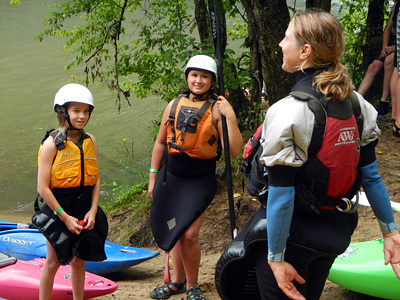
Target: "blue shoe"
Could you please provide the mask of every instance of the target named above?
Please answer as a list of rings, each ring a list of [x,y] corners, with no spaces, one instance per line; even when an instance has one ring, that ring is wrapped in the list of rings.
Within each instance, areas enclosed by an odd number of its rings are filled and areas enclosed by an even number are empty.
[[[202,294],[200,288],[196,288],[192,287],[188,290],[187,291],[187,299],[190,300],[206,300],[205,296]]]

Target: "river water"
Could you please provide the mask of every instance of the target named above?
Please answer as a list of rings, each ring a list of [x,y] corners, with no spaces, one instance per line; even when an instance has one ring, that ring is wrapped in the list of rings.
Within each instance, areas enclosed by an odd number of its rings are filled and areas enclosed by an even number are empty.
[[[54,95],[61,86],[67,83],[73,74],[83,77],[83,67],[68,71],[63,68],[72,58],[71,54],[64,54],[62,50],[65,42],[62,38],[50,37],[41,42],[33,40],[44,28],[41,21],[48,15],[50,6],[55,0],[46,1],[40,0],[22,0],[20,6],[13,7],[6,1],[0,1],[0,138],[0,220],[19,221],[29,219],[33,212],[33,202],[36,196],[37,152],[41,140],[47,129],[57,127],[56,115],[52,109]],[[131,184],[146,180],[152,144],[148,127],[152,120],[156,120],[167,103],[156,97],[142,99],[130,98],[131,106],[124,102],[119,113],[115,102],[116,96],[106,88],[95,87],[92,83],[90,87],[94,97],[95,109],[85,130],[95,135],[98,145],[98,157],[102,183],[109,183],[116,181],[119,186],[125,183]],[[108,190],[105,185],[102,190]],[[100,201],[105,201],[104,195]]]

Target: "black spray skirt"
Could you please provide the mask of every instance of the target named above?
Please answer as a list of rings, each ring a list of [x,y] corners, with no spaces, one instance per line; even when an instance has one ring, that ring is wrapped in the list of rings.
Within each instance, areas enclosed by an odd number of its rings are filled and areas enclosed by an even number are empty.
[[[167,162],[162,166],[156,178],[153,195],[153,199],[151,207],[151,228],[155,239],[160,248],[166,251],[170,251],[185,231],[206,209],[213,199],[216,192],[217,186],[215,175],[216,159],[193,159],[184,154],[169,156],[166,158]]]
[[[67,265],[76,256],[86,261],[102,261],[108,258],[105,256],[104,246],[108,231],[108,227],[107,218],[102,209],[98,206],[95,222],[95,227],[91,230],[82,230],[79,235],[70,232],[64,223],[53,212],[45,203],[39,210],[37,203],[37,199],[35,205],[35,212],[32,218],[32,223],[48,240],[55,250],[58,260],[61,265]],[[92,188],[86,188],[60,189],[55,189],[53,192],[59,203],[67,213],[75,217],[79,220],[82,220],[90,207]]]

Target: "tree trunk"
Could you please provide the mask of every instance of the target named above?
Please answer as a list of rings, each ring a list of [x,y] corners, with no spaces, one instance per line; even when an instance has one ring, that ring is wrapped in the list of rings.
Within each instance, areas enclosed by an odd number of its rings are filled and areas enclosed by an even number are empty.
[[[306,7],[307,9],[312,8],[320,8],[328,12],[330,12],[331,8],[331,0],[306,0]]]
[[[248,20],[249,39],[250,51],[253,54],[251,58],[252,72],[255,81],[260,79],[264,81],[267,99],[271,105],[288,94],[294,82],[294,78],[282,70],[282,53],[279,47],[279,43],[283,38],[290,19],[288,8],[285,1],[279,0],[242,0]]]
[[[244,95],[240,85],[233,85],[233,83],[238,83],[237,70],[234,63],[227,64],[225,59],[224,61],[225,79],[227,73],[234,80],[225,80],[225,89],[229,92],[229,97],[228,99],[234,109],[237,116],[242,113],[246,114],[248,109]],[[207,6],[205,0],[194,0],[195,8],[195,17],[197,25],[199,36],[202,44],[207,45],[201,50],[205,50],[205,48],[213,48],[213,42],[211,36],[211,31],[208,12]],[[239,124],[240,129],[243,130],[245,129],[245,124]]]
[[[383,28],[384,14],[383,12],[385,0],[370,0],[369,4],[367,20],[366,29],[366,38],[364,47],[362,48],[363,54],[363,63],[365,70],[367,69],[369,64],[373,61],[376,53],[382,49]]]
[[[247,37],[244,42],[244,45],[249,48],[250,55],[249,72],[251,74],[251,78],[252,82],[250,87],[246,87],[249,91],[250,95],[246,95],[251,98],[249,104],[250,107],[247,119],[246,120],[246,127],[250,129],[254,129],[258,127],[259,115],[262,111],[261,112],[262,103],[263,81],[262,69],[261,64],[261,57],[258,42],[256,36],[256,30],[254,27],[254,17],[253,10],[249,6],[249,1],[243,0],[243,5],[247,13],[246,17],[248,21],[248,33]]]
[[[374,60],[376,53],[382,49],[383,30],[384,16],[384,4],[385,0],[370,0],[369,4],[367,20],[366,29],[366,37],[365,44],[361,47],[363,54],[363,62],[364,70],[366,71],[370,63]],[[380,97],[382,92],[382,87],[383,71],[377,74],[374,80],[376,84],[373,84],[369,90],[366,96],[367,98],[372,97]]]
[[[213,44],[212,43],[210,35],[210,26],[207,8],[206,4],[204,0],[194,0],[195,8],[194,13],[195,11],[195,18],[197,25],[200,39],[201,43],[205,44],[205,45],[209,44]]]

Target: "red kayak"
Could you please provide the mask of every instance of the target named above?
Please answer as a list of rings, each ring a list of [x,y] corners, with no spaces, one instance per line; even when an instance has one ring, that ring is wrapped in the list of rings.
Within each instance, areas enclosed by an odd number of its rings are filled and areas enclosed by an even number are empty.
[[[39,299],[39,288],[40,274],[45,261],[44,259],[36,259],[29,261],[18,260],[15,258],[7,255],[0,252],[0,297],[9,300],[35,300]],[[85,274],[84,299],[89,299],[108,294],[113,292],[119,287],[116,283],[101,276],[86,272]],[[71,269],[70,265],[61,266],[56,274],[54,282],[53,291],[51,299],[55,300],[60,299],[66,300],[73,299],[71,281],[70,279]]]

